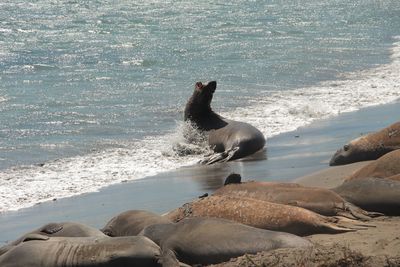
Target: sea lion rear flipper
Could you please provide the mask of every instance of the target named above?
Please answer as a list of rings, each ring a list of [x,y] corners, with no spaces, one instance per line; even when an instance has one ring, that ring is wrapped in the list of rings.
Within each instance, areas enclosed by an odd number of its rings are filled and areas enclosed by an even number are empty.
[[[357,219],[366,220],[368,220],[375,217],[383,216],[384,214],[377,212],[372,212],[366,211],[360,208],[349,202],[345,202],[345,209],[353,216]]]
[[[58,223],[49,223],[42,228],[40,232],[42,232],[46,234],[53,234],[58,232],[63,229],[63,228],[62,224]]]

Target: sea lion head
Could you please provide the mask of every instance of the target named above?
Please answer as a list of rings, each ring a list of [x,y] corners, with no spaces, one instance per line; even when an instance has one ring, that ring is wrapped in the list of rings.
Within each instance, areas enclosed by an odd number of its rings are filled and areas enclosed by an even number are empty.
[[[346,144],[335,153],[331,159],[329,163],[330,166],[342,165],[362,161],[369,160],[370,154],[368,152],[370,144],[363,136],[359,138],[354,140]]]
[[[210,105],[217,85],[216,81],[211,81],[204,85],[202,82],[196,82],[194,91],[192,95],[188,101],[185,108],[184,117],[184,121],[188,120],[197,121],[195,120],[202,117],[206,114],[212,110]]]

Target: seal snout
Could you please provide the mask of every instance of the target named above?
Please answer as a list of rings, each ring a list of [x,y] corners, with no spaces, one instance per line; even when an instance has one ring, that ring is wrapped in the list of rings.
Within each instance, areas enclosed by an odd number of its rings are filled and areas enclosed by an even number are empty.
[[[345,164],[344,161],[343,150],[341,149],[337,150],[336,152],[331,159],[329,163],[330,166],[333,166]]]
[[[214,93],[216,89],[217,83],[216,81],[211,81],[207,84],[207,88],[209,88],[212,92],[213,93]]]

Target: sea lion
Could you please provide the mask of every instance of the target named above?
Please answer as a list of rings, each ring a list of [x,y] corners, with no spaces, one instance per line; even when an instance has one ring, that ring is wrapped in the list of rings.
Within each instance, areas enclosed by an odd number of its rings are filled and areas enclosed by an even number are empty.
[[[161,246],[163,250],[171,251],[175,251],[178,260],[190,265],[199,264],[203,265],[219,263],[245,254],[255,254],[261,251],[266,251],[279,248],[294,247],[310,247],[311,243],[305,239],[291,234],[260,229],[248,226],[228,220],[212,218],[187,218],[175,224],[160,224],[147,227],[139,234],[148,237]]]
[[[377,159],[387,153],[400,148],[400,122],[397,122],[375,133],[372,133],[358,138],[351,141],[336,152],[330,161],[329,165],[331,166],[347,164],[360,161],[373,160]]]
[[[331,189],[348,201],[368,211],[380,212],[389,215],[400,215],[400,181],[392,179],[386,179],[371,177],[366,177],[362,179],[353,179],[346,181],[341,185],[333,189]]]
[[[341,233],[356,230],[350,228],[338,225],[340,219],[333,217],[327,217],[302,208],[286,205],[278,204],[250,198],[241,198],[222,195],[223,196],[211,196],[193,201],[185,204],[181,207],[170,212],[165,215],[174,222],[178,222],[187,217],[210,217],[227,219],[262,229],[281,231],[303,236],[320,233]]]
[[[370,163],[354,173],[350,176],[346,178],[346,180],[357,179],[368,177],[385,178],[393,176],[400,174],[400,150],[396,150],[386,154],[378,159]]]
[[[145,267],[180,266],[173,253],[162,253],[160,247],[148,238],[143,236],[117,237],[112,238],[108,237],[50,237],[38,234],[32,234],[27,236],[23,242],[6,253],[0,256],[0,266],[5,267],[89,267],[94,266],[114,267],[126,266]]]
[[[215,153],[200,162],[204,164],[210,164],[218,162],[224,162],[242,158],[250,155],[262,149],[265,144],[265,139],[262,133],[250,124],[226,119],[217,114],[212,110],[210,106],[217,84],[214,80],[205,85],[200,82],[197,82],[193,93],[186,105],[184,113],[184,120],[192,123],[201,131],[205,131],[208,135],[208,143]]]
[[[385,178],[388,179],[395,180],[396,181],[400,181],[400,174],[396,175],[395,175]]]
[[[234,184],[229,184],[220,188],[213,193],[213,195],[227,195],[237,197],[245,197],[276,203],[300,207],[327,216],[342,216],[353,219],[360,219],[367,220],[380,214],[370,213],[359,208],[348,202],[336,193],[328,189],[302,186],[295,183],[260,182],[255,181],[251,181],[249,182]]]
[[[58,223],[49,223],[30,232],[25,234],[16,240],[0,248],[0,256],[6,252],[19,244],[24,240],[25,240],[28,235],[30,236],[33,234],[40,234],[45,236],[66,237],[107,237],[101,231],[92,227],[88,226],[84,224],[73,222],[62,222]]]
[[[132,236],[136,235],[142,231],[146,227],[153,224],[157,224],[166,223],[170,222],[170,220],[160,215],[150,212],[142,210],[130,210],[122,213],[112,218],[101,231],[105,234],[112,237],[119,236]]]

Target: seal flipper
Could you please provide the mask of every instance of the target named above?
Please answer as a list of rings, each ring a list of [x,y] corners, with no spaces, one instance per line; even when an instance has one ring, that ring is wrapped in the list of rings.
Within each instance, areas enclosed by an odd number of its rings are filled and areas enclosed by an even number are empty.
[[[225,179],[224,186],[225,186],[229,184],[240,184],[241,182],[241,175],[236,173],[232,173]]]
[[[372,212],[366,211],[349,202],[345,202],[345,206],[346,212],[344,213],[349,213],[354,217],[357,219],[365,220],[369,220],[372,218],[377,217],[385,215],[384,214],[377,212]],[[338,215],[346,217],[346,216],[343,215],[338,213]]]
[[[219,162],[218,163],[226,162],[230,160],[234,157],[236,153],[239,149],[239,147],[234,147],[232,148],[219,153],[216,153],[210,156],[205,158],[199,162],[200,164],[209,165]]]
[[[34,234],[27,234],[21,242],[26,242],[36,240],[41,240],[45,241],[50,239],[51,238],[45,235],[33,233]]]
[[[162,249],[162,255],[160,256],[159,257],[157,262],[163,267],[190,267],[190,266],[185,264],[178,261],[174,252],[175,251],[173,251],[169,249]]]
[[[46,234],[50,234],[50,235],[58,232],[63,229],[63,226],[61,224],[57,223],[50,223],[46,225],[39,231]]]

